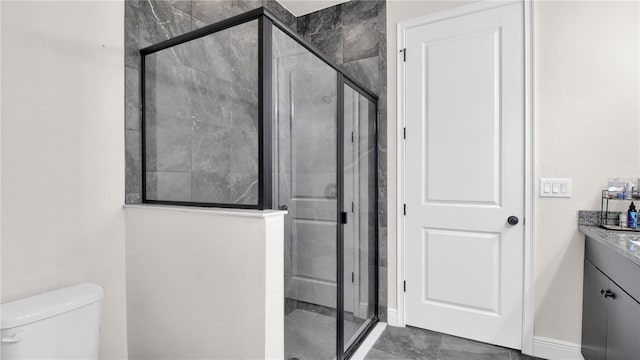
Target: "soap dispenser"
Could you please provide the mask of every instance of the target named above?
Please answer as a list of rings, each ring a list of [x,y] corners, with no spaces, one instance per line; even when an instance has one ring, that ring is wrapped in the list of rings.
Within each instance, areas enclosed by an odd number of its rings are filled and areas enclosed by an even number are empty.
[[[637,227],[637,213],[636,208],[633,202],[631,202],[631,203],[628,210],[628,217],[627,224],[628,222],[628,227],[632,229],[636,229]]]

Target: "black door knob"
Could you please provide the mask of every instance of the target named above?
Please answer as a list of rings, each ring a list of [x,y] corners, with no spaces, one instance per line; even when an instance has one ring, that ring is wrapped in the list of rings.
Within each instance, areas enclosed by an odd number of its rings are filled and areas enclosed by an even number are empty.
[[[604,296],[605,298],[609,298],[609,297],[613,299],[614,297],[615,299],[615,295],[611,290],[607,290],[604,292]]]
[[[519,221],[518,217],[514,216],[509,216],[507,220],[507,223],[510,225],[516,225],[520,222]]]

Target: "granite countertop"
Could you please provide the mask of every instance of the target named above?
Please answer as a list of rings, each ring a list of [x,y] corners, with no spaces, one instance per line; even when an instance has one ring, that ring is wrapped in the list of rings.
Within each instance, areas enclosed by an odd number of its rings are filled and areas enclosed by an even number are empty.
[[[625,232],[623,231],[607,230],[594,225],[587,225],[581,224],[578,228],[581,233],[595,240],[600,242],[611,249],[640,266],[640,233]],[[639,243],[637,244],[633,243],[632,241]]]

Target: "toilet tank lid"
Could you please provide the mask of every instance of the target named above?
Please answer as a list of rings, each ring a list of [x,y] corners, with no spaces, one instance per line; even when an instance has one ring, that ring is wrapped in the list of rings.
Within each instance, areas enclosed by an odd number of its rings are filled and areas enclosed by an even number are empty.
[[[89,283],[82,283],[49,292],[6,303],[0,305],[0,314],[1,318],[0,329],[8,329],[21,326],[70,311],[102,300],[104,296],[104,292],[103,288],[95,284]]]

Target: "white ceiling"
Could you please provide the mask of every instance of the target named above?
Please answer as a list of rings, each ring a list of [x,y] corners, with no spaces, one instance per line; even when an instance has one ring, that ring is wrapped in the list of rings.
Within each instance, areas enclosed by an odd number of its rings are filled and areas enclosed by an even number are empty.
[[[275,0],[277,1],[294,15],[297,17],[339,4],[350,0]]]

